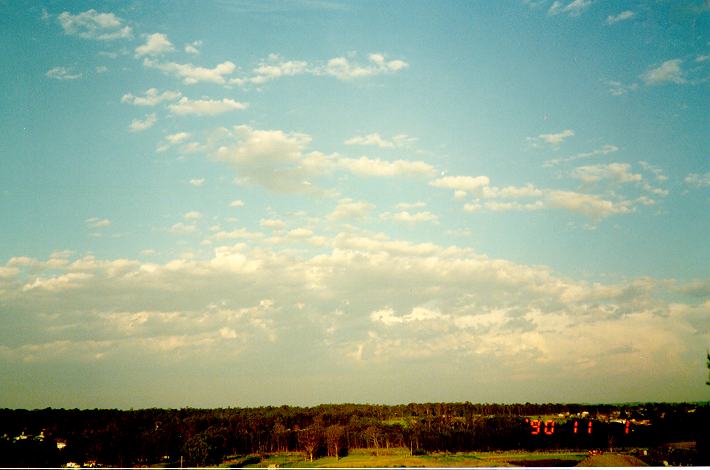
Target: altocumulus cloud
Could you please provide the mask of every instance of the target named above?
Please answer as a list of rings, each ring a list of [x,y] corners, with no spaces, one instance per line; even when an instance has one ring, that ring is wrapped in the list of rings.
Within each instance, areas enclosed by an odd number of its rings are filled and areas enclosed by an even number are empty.
[[[176,258],[160,264],[136,260],[62,256],[62,264],[40,259],[8,260],[0,277],[0,301],[6,306],[8,326],[32,325],[32,328],[14,328],[16,340],[0,349],[0,360],[8,363],[33,361],[52,364],[65,360],[122,361],[125,354],[149,363],[174,363],[186,367],[209,367],[238,359],[242,355],[258,354],[269,366],[270,374],[284,373],[283,354],[302,359],[316,350],[328,357],[335,355],[345,369],[357,373],[358,364],[367,363],[375,367],[399,367],[414,361],[434,360],[438,369],[469,362],[501,368],[494,375],[506,384],[533,373],[550,380],[573,380],[582,383],[613,377],[633,377],[640,387],[650,379],[688,385],[694,378],[690,367],[677,367],[710,339],[707,327],[700,319],[710,314],[710,300],[690,283],[685,293],[683,282],[669,283],[646,278],[606,284],[568,279],[543,268],[478,255],[474,250],[397,240],[378,234],[353,235],[345,232],[322,238],[320,249],[312,254],[269,246],[267,239],[254,238],[247,244],[216,246],[211,255],[201,258]],[[294,331],[303,334],[311,352],[292,347]],[[357,201],[342,200],[339,205],[356,210]],[[312,230],[301,230],[293,236],[299,238],[314,236]],[[55,305],[64,305],[62,314],[55,313]],[[675,301],[665,300],[672,289]]]

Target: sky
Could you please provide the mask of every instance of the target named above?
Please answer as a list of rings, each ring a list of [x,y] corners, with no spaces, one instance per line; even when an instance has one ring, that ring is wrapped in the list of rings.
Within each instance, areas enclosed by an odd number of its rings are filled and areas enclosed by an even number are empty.
[[[0,1],[0,408],[74,408],[214,407],[335,403],[700,401],[710,399],[706,353],[710,345],[710,3],[699,1],[512,0],[508,1],[356,1],[318,0],[250,1]]]

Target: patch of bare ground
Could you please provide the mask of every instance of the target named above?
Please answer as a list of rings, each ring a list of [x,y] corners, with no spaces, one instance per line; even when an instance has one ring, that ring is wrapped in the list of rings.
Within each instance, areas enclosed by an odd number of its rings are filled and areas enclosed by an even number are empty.
[[[603,453],[605,454],[591,455],[577,464],[577,466],[584,467],[627,467],[648,466],[642,460],[630,455],[615,453]]]

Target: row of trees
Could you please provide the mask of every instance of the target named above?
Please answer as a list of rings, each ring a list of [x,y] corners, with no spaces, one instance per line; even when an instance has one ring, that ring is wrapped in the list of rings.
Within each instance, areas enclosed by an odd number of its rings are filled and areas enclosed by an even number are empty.
[[[11,466],[58,466],[68,461],[84,462],[94,460],[106,464],[125,466],[165,461],[177,464],[182,456],[184,465],[208,465],[220,463],[225,456],[284,451],[302,451],[307,459],[328,455],[338,458],[355,448],[370,448],[374,454],[387,447],[407,447],[413,452],[489,450],[523,448],[601,448],[610,445],[610,435],[615,440],[614,445],[651,445],[668,440],[695,440],[708,421],[710,406],[699,404],[580,405],[560,404],[513,404],[430,403],[389,406],[344,404],[310,407],[273,407],[216,409],[78,410],[0,410],[0,455],[9,456]],[[590,417],[613,414],[622,419],[650,419],[654,426],[636,428],[630,435],[624,434],[621,423],[597,424],[593,435],[565,433],[559,427],[555,436],[531,435],[523,416],[569,414],[573,416],[587,411]],[[45,440],[32,439],[14,440],[19,435],[38,436],[41,431]],[[66,448],[59,450],[56,446],[57,441],[66,442]]]

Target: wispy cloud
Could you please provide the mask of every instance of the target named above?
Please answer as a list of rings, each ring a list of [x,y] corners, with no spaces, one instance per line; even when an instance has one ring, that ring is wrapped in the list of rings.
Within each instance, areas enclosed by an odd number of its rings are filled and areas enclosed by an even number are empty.
[[[75,72],[71,69],[59,66],[51,69],[46,72],[46,77],[59,80],[74,80],[82,78],[82,73]]]
[[[122,103],[127,103],[139,106],[154,106],[165,101],[172,101],[178,99],[181,95],[181,93],[176,91],[167,90],[161,93],[155,88],[150,88],[145,91],[144,96],[135,96],[130,93],[124,94],[121,99]]]
[[[131,122],[129,126],[129,130],[133,132],[138,132],[146,130],[152,127],[156,123],[157,119],[155,112],[145,116],[144,120],[135,119]]]
[[[538,146],[541,144],[545,144],[551,146],[558,146],[571,137],[575,135],[574,131],[570,129],[566,129],[560,132],[549,134],[541,134],[536,137],[528,137],[527,140],[529,142],[534,146]]]
[[[648,85],[659,85],[665,83],[670,83],[681,84],[686,83],[681,65],[683,61],[680,59],[673,59],[664,62],[658,66],[650,69],[641,76],[642,80]]]
[[[567,14],[573,17],[579,16],[587,10],[591,6],[592,2],[591,0],[574,0],[566,4],[559,0],[555,0],[549,8],[548,13],[550,15]]]
[[[702,174],[700,173],[691,173],[686,176],[684,180],[687,184],[693,186],[697,188],[701,188],[710,186],[710,172]]]
[[[626,10],[621,12],[616,15],[609,15],[606,20],[606,24],[611,25],[615,24],[620,22],[629,20],[635,16],[634,12],[630,10]]]
[[[367,135],[355,136],[346,140],[344,145],[375,146],[384,149],[404,148],[412,145],[417,139],[406,134],[398,134],[389,139],[381,137],[379,133],[372,133]]]
[[[567,157],[547,160],[543,166],[546,167],[550,167],[561,163],[565,163],[588,158],[595,157],[601,155],[605,155],[619,151],[619,147],[611,144],[606,144],[601,147],[588,152],[583,152],[572,155]]]
[[[249,104],[240,102],[227,98],[220,100],[203,99],[193,100],[183,96],[177,103],[167,106],[173,114],[181,116],[189,115],[204,116],[214,116],[233,111],[242,110],[247,108]]]
[[[146,43],[135,48],[135,57],[139,58],[140,57],[147,56],[156,57],[174,51],[175,49],[173,45],[165,34],[161,33],[147,34]]]
[[[121,39],[132,39],[132,28],[124,24],[124,20],[111,13],[100,13],[93,9],[74,15],[66,11],[58,15],[58,20],[64,31],[68,35],[77,36],[86,39],[90,39],[106,41]]]
[[[226,77],[232,74],[236,69],[235,64],[229,61],[221,63],[212,68],[201,67],[190,64],[182,64],[174,62],[167,62],[163,63],[146,57],[143,62],[145,67],[159,70],[165,73],[182,79],[184,84],[193,85],[203,82],[209,83],[226,84]]]

